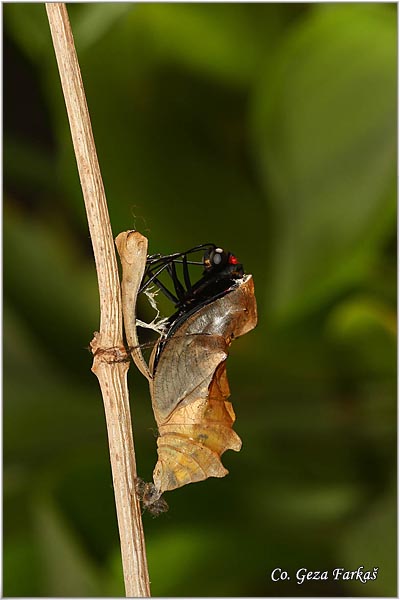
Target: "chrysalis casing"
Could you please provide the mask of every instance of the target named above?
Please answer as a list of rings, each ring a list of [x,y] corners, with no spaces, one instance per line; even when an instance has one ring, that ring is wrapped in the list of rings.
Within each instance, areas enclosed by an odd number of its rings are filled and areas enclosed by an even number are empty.
[[[246,275],[236,281],[230,290],[221,297],[210,302],[186,318],[166,341],[160,340],[164,346],[156,364],[157,346],[153,351],[150,361],[151,380],[150,385],[153,409],[159,432],[158,445],[158,461],[153,473],[155,487],[161,492],[174,489],[192,482],[200,481],[210,477],[222,477],[228,473],[221,463],[220,456],[226,449],[241,450],[241,440],[232,428],[235,417],[232,405],[228,400],[230,393],[226,373],[226,361],[230,344],[234,338],[243,335],[255,327],[257,320],[257,314],[252,275]]]

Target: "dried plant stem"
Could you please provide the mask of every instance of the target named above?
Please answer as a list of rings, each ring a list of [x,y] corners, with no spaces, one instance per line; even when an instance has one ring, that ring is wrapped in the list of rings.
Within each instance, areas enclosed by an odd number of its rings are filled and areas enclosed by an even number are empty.
[[[129,365],[123,345],[121,295],[115,249],[104,190],[81,75],[65,3],[47,3],[46,8],[65,100],[85,204],[97,271],[101,309],[100,328],[91,344],[94,355],[93,370],[99,380],[105,408],[112,472],[119,529],[126,595],[130,597],[150,596],[149,580],[140,507],[135,488],[136,469],[127,384],[127,373]]]

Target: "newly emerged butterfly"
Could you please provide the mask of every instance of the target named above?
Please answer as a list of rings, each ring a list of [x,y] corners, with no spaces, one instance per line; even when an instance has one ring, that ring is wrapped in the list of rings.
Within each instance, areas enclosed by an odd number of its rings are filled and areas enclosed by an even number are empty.
[[[232,406],[228,399],[230,394],[226,371],[226,362],[231,341],[256,327],[257,314],[252,275],[244,275],[243,267],[234,255],[212,244],[203,244],[187,251],[166,256],[152,255],[147,257],[147,240],[137,232],[126,232],[118,236],[117,243],[123,267],[122,289],[126,338],[132,349],[133,360],[149,381],[153,409],[159,432],[158,441],[158,460],[153,473],[154,489],[147,504],[158,501],[162,492],[211,477],[222,477],[228,473],[219,458],[226,449],[241,450],[241,440],[231,427],[236,419]],[[138,292],[146,292],[153,283],[174,303],[176,311],[163,323],[162,332],[147,364],[141,352],[136,329],[134,309]],[[200,278],[192,284],[188,264],[201,265],[203,270]],[[173,292],[161,278],[162,273],[167,273],[173,285]],[[190,260],[199,250],[204,252],[202,260]],[[179,278],[176,265],[181,263],[183,282]],[[136,270],[130,266],[135,263]]]

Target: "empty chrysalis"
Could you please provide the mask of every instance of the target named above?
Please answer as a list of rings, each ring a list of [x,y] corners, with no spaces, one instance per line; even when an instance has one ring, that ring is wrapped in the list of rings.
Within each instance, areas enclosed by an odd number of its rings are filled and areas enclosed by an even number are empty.
[[[252,275],[244,275],[243,267],[234,255],[212,244],[203,244],[187,251],[166,256],[156,255],[147,256],[147,240],[137,232],[124,232],[116,240],[123,268],[122,288],[125,329],[128,344],[132,349],[132,359],[149,381],[153,410],[159,433],[157,441],[158,460],[153,473],[153,487],[147,488],[147,494],[142,494],[143,504],[148,507],[159,502],[162,493],[210,477],[224,477],[228,472],[222,464],[221,456],[227,449],[240,450],[242,441],[232,428],[235,419],[226,372],[226,361],[232,340],[248,332],[257,325],[257,312]],[[175,304],[175,313],[157,329],[161,333],[154,347],[148,365],[143,357],[138,341],[134,309],[138,293],[147,292],[153,285]],[[192,283],[189,265],[203,268],[196,281]],[[161,279],[163,275],[168,277],[170,285]]]

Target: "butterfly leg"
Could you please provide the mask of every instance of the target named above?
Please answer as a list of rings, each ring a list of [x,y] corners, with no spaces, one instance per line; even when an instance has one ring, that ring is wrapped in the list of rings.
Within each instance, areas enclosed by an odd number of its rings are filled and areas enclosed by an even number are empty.
[[[167,269],[170,276],[173,282],[175,290],[177,296],[180,301],[183,300],[186,294],[186,289],[185,291],[184,287],[179,280],[177,275],[175,263],[173,262],[168,265]]]
[[[183,257],[183,274],[186,287],[188,292],[192,289],[192,286],[190,278],[189,270],[188,267],[187,256],[186,253]]]

